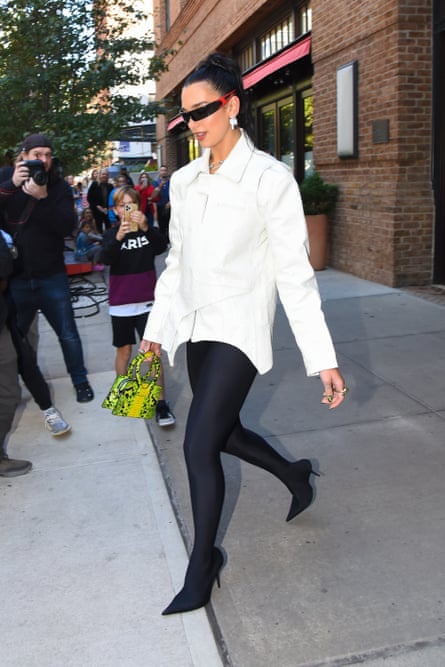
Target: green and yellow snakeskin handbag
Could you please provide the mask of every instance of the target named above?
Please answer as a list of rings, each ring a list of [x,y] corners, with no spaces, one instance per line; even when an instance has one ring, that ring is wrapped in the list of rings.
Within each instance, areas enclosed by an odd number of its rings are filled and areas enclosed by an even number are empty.
[[[136,355],[129,365],[127,375],[118,375],[101,406],[110,409],[113,415],[149,419],[154,416],[157,402],[162,392],[162,386],[158,383],[160,372],[160,360],[153,352],[143,353]],[[143,363],[148,363],[149,369],[143,376],[141,373],[141,367]]]

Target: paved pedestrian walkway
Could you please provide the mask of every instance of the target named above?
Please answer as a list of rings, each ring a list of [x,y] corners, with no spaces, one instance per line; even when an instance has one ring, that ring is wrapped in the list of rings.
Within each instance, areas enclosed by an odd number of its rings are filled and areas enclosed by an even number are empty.
[[[184,544],[178,529],[145,421],[115,417],[99,406],[114,378],[114,352],[110,345],[110,327],[106,304],[102,304],[99,315],[90,316],[89,299],[80,299],[77,312],[89,315],[78,319],[92,385],[96,394],[95,401],[85,404],[76,403],[71,383],[67,377],[58,342],[46,322],[41,319],[39,355],[42,372],[50,378],[55,403],[72,426],[72,433],[56,438],[45,431],[41,414],[25,389],[9,446],[10,456],[32,460],[34,468],[30,474],[12,479],[0,478],[0,546],[2,574],[0,614],[0,667],[217,667],[222,664],[206,611],[201,610],[185,616],[163,617],[160,613],[180,587],[187,560]]]
[[[191,520],[181,442],[190,395],[181,352],[175,367],[167,370],[167,392],[178,420],[177,427],[163,430],[140,421],[113,417],[99,406],[114,376],[109,321],[104,303],[97,315],[78,319],[96,400],[88,405],[76,404],[53,331],[42,321],[39,352],[42,370],[50,378],[57,405],[73,426],[72,433],[57,440],[44,431],[41,416],[25,392],[9,447],[10,455],[32,459],[35,468],[28,476],[0,481],[2,587],[0,665],[7,667],[185,667],[215,667],[224,664],[234,667],[305,667],[364,664],[368,667],[442,667],[445,663],[444,569],[445,533],[444,437],[445,306],[331,270],[317,273],[340,364],[351,390],[343,407],[331,413],[320,405],[320,381],[306,378],[282,309],[278,309],[274,340],[275,368],[256,380],[242,418],[290,458],[316,457],[324,474],[317,481],[316,503],[288,525],[285,520],[290,500],[287,490],[264,472],[224,456],[228,494],[219,537],[228,557],[220,589],[215,589],[208,609],[166,618],[159,614],[181,585],[187,559],[183,541],[190,543]]]

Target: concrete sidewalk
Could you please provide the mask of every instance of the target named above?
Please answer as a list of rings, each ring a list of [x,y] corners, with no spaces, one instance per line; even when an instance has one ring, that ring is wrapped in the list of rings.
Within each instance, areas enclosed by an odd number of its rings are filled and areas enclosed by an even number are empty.
[[[317,274],[340,364],[351,390],[343,407],[331,413],[320,405],[321,389],[318,379],[307,379],[281,307],[278,311],[274,339],[275,363],[273,371],[257,379],[244,409],[243,420],[290,458],[316,457],[324,474],[318,481],[315,505],[288,525],[285,520],[290,501],[288,490],[264,472],[226,456],[227,495],[219,539],[228,556],[220,590],[215,587],[208,610],[164,618],[159,613],[181,586],[187,558],[164,484],[165,480],[184,540],[190,543],[191,517],[181,443],[190,395],[181,350],[175,367],[166,371],[168,397],[179,422],[175,428],[162,430],[150,422],[151,443],[144,422],[113,417],[99,405],[114,377],[109,321],[104,303],[98,315],[78,320],[96,400],[86,405],[76,404],[55,336],[42,321],[39,361],[54,390],[57,405],[73,425],[73,433],[58,440],[44,433],[40,413],[25,395],[9,445],[10,455],[32,459],[35,468],[29,476],[0,481],[3,602],[0,613],[2,666],[27,667],[134,667],[182,666],[289,667],[365,664],[369,667],[442,667],[445,663],[445,567],[445,530],[444,440],[445,306],[327,269]]]
[[[313,507],[289,524],[284,523],[291,497],[283,485],[262,471],[224,455],[227,495],[219,538],[229,557],[222,575],[222,587],[212,593],[212,609],[231,664],[235,667],[291,667],[362,664],[374,667],[442,667],[445,663],[444,570],[445,534],[444,435],[445,307],[417,297],[330,270],[317,273],[327,317],[338,351],[339,363],[352,390],[342,408],[333,412],[320,405],[321,387],[318,379],[307,379],[282,309],[277,312],[274,341],[274,369],[256,380],[243,412],[243,423],[259,432],[290,459],[316,457],[325,475],[316,480],[317,497]],[[154,439],[187,544],[191,541],[191,518],[184,464],[180,449],[184,422],[181,418],[173,436],[155,431]],[[190,397],[182,359],[168,375],[177,414],[184,415]]]
[[[56,405],[72,425],[72,433],[56,438],[44,430],[41,414],[25,389],[8,450],[12,457],[27,458],[33,462],[33,471],[28,475],[11,479],[0,478],[0,548],[2,568],[2,589],[0,609],[0,667],[129,667],[218,666],[222,664],[206,611],[200,610],[182,617],[163,617],[160,613],[181,586],[187,557],[145,421],[114,417],[100,405],[114,378],[114,351],[109,343],[111,333],[106,304],[102,304],[99,314],[77,320],[96,397],[92,403],[78,404],[66,372],[57,340],[45,320],[41,319],[39,354],[42,371],[50,381]],[[94,310],[83,297],[78,304],[88,316]]]

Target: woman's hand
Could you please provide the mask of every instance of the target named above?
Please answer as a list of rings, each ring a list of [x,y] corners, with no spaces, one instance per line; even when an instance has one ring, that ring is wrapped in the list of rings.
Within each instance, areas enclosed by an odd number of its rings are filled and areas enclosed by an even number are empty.
[[[320,371],[320,378],[324,388],[322,403],[329,405],[329,409],[336,409],[344,400],[346,395],[349,390],[346,386],[345,381],[338,368],[337,368]]]
[[[160,357],[161,355],[161,344],[159,343],[149,341],[143,338],[140,342],[139,348],[139,352],[143,352],[145,353],[150,351],[154,353],[156,356]]]

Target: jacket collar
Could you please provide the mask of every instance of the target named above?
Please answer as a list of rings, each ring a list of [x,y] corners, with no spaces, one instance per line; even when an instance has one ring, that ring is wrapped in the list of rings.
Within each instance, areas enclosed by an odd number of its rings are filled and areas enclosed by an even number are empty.
[[[253,144],[241,127],[241,136],[224,162],[218,170],[218,175],[222,175],[226,178],[235,182],[241,181],[245,170],[252,156],[255,149]],[[209,162],[211,149],[206,148],[201,157],[197,158],[194,162],[196,169],[193,174],[191,181],[201,173],[209,174]]]

